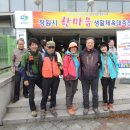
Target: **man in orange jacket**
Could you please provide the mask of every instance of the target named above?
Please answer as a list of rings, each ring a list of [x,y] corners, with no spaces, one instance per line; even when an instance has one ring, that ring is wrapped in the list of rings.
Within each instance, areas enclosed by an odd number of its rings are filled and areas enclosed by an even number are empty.
[[[41,110],[41,117],[45,117],[46,113],[46,108],[47,100],[49,93],[50,91],[51,93],[50,110],[50,112],[55,116],[57,116],[57,113],[55,108],[56,104],[56,96],[59,84],[59,79],[61,63],[58,62],[58,57],[56,52],[55,51],[55,42],[53,41],[48,41],[47,44],[47,50],[46,50],[43,62],[42,69],[42,78],[43,76],[42,83],[42,93]]]

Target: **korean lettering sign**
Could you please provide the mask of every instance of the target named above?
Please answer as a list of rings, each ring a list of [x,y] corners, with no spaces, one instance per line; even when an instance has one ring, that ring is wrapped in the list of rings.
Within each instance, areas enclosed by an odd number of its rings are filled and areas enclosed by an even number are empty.
[[[114,28],[130,28],[130,14],[128,13],[123,14],[121,13],[95,13],[77,12],[33,12],[33,28],[46,28],[69,29],[95,29]]]
[[[117,48],[118,54],[119,68],[119,72],[118,77],[121,78],[129,78],[130,80],[130,31],[128,30],[124,30],[126,31],[117,31]]]

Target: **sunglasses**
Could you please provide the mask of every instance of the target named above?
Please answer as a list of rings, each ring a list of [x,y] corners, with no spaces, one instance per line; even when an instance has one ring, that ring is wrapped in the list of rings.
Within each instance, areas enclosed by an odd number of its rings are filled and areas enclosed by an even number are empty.
[[[54,49],[56,47],[52,46],[48,46],[49,49],[52,49],[50,48]]]

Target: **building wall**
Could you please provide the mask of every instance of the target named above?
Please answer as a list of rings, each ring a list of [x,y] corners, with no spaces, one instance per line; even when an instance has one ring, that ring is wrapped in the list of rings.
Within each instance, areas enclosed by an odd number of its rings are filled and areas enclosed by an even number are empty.
[[[54,11],[61,12],[59,11],[72,12],[84,12],[89,11],[91,10],[87,10],[87,0],[40,0],[41,2],[42,3],[38,6],[33,2],[37,0],[3,0],[1,0],[0,3],[0,12],[14,12],[15,10],[28,11],[28,10],[33,11],[38,11],[36,10],[43,11]],[[101,12],[105,11],[114,12],[130,12],[130,7],[129,9],[130,4],[130,1],[128,0],[95,0],[93,7],[93,11],[96,12]]]

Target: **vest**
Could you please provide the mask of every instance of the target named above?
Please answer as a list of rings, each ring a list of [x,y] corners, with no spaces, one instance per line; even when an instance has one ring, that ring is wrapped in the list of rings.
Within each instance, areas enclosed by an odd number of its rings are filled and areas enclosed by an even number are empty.
[[[60,75],[60,70],[58,66],[58,62],[54,60],[56,59],[54,57],[52,61],[51,61],[49,57],[45,57],[44,60],[44,62],[42,68],[42,75],[44,78],[48,78],[57,77]]]

